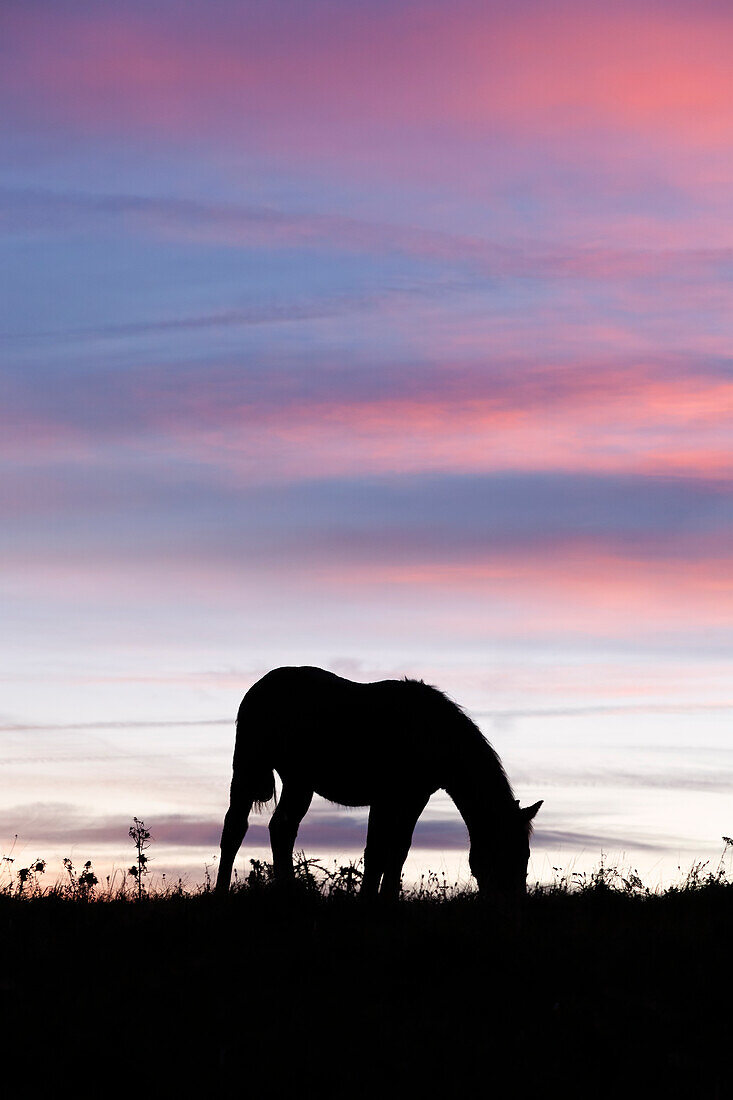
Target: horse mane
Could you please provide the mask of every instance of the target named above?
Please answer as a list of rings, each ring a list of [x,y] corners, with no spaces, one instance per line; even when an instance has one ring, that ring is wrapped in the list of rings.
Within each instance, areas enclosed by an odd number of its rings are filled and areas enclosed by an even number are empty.
[[[498,780],[504,785],[510,797],[514,800],[514,793],[500,757],[484,734],[461,706],[447,694],[433,685],[427,684],[423,679],[416,679],[405,676],[403,681],[430,693],[432,700],[446,711],[447,721],[452,721],[459,728],[466,739],[466,744],[477,750],[495,773]]]

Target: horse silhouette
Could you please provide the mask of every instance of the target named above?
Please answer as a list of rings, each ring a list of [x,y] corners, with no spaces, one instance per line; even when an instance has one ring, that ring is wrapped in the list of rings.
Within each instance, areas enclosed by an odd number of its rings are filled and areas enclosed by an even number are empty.
[[[466,824],[470,839],[469,864],[481,893],[498,892],[513,897],[525,893],[531,823],[542,802],[521,810],[497,754],[463,710],[436,688],[414,679],[358,683],[313,666],[276,668],[257,681],[245,695],[238,711],[230,801],[222,833],[217,892],[228,891],[234,860],[244,838],[253,805],[259,809],[275,796],[274,770],[282,779],[282,791],[269,825],[275,880],[287,880],[293,877],[292,856],[298,829],[315,793],[340,806],[370,806],[361,896],[398,898],[402,871],[417,820],[432,794],[442,788],[450,795]]]

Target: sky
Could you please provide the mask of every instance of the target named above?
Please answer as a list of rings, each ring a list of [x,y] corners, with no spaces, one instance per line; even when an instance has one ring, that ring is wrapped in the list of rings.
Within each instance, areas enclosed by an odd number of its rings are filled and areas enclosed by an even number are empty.
[[[273,666],[312,663],[361,681],[413,675],[435,684],[466,708],[499,753],[522,805],[540,800],[529,878],[587,872],[601,859],[638,868],[653,886],[702,859],[715,865],[733,825],[733,690],[733,359],[733,14],[727,2],[471,0],[206,0],[109,3],[5,0],[0,13],[0,462],[0,607],[0,855],[46,859],[51,874],[66,856],[111,875],[132,861],[127,829],[135,815],[150,827],[154,872],[198,881],[214,863],[227,800],[236,709],[246,688]],[[436,794],[417,828],[407,878],[434,869],[465,880],[467,833],[451,802]],[[364,842],[366,814],[315,801],[298,843],[326,861],[356,858]],[[254,819],[237,870],[267,853],[266,819]]]

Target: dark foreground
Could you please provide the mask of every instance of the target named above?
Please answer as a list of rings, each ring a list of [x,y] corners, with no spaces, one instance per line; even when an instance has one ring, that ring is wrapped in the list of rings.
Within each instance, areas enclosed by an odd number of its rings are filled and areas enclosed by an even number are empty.
[[[247,889],[220,900],[210,894],[153,899],[92,901],[0,896],[0,985],[4,1065],[24,1068],[27,1095],[44,1081],[72,1080],[80,1091],[145,1095],[302,1096],[438,1095],[525,1096],[557,1091],[566,1096],[732,1096],[731,1005],[733,888],[720,884],[651,897],[629,896],[605,889],[541,894],[529,897],[523,931],[499,926],[475,897],[412,900],[387,909],[363,907],[353,896],[283,895],[273,888]]]

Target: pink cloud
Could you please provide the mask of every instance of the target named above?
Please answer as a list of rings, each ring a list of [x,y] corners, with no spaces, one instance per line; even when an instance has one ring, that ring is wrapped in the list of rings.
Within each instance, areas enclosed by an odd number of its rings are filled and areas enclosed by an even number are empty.
[[[119,625],[122,608],[134,624],[140,607],[144,607],[146,620],[166,622],[175,607],[184,605],[189,628],[203,616],[246,618],[248,632],[265,639],[277,628],[280,612],[287,617],[289,637],[299,638],[305,630],[311,647],[327,637],[351,638],[343,616],[356,627],[361,647],[373,636],[414,644],[416,638],[440,638],[444,647],[459,638],[462,646],[494,638],[593,637],[642,638],[667,633],[683,635],[691,646],[702,631],[727,631],[733,614],[733,558],[714,547],[697,546],[694,553],[664,559],[656,553],[604,547],[603,541],[576,535],[547,544],[465,554],[411,549],[409,563],[386,538],[380,554],[361,555],[335,541],[312,556],[292,547],[256,560],[188,546],[176,553],[151,547],[133,557],[107,549],[95,551],[93,570],[80,552],[5,554],[4,572],[17,598],[43,599],[47,614],[98,615],[100,606]],[[378,622],[372,622],[369,609],[378,610]],[[125,628],[116,626],[117,636],[125,638]]]
[[[568,370],[517,371],[516,385],[492,387],[491,375],[466,377],[449,369],[442,374],[436,392],[387,396],[383,399],[303,401],[269,410],[233,404],[224,412],[219,404],[193,403],[197,414],[184,422],[162,410],[158,424],[173,445],[230,470],[246,483],[253,477],[254,454],[269,455],[264,475],[275,479],[326,476],[339,469],[341,476],[429,471],[565,470],[570,471],[667,473],[674,476],[729,477],[733,466],[727,431],[733,411],[733,381],[641,364],[595,370],[593,366]]]
[[[282,374],[273,389],[266,371],[250,376],[233,367],[174,371],[164,367],[131,373],[115,389],[112,408],[105,378],[81,377],[76,385],[84,400],[84,420],[76,419],[75,387],[67,381],[56,415],[43,407],[43,393],[7,404],[2,449],[7,458],[24,459],[32,442],[34,455],[77,463],[124,465],[126,449],[200,463],[225,481],[240,484],[318,477],[428,471],[485,472],[504,470],[548,470],[655,473],[706,478],[728,478],[733,468],[728,430],[733,414],[733,379],[679,360],[631,360],[570,364],[517,364],[499,369],[458,362],[408,373],[371,377],[325,368],[323,375]],[[13,497],[12,478],[5,483],[5,505],[21,512],[64,494],[56,474],[41,473],[36,491]],[[82,479],[82,492],[92,492]]]
[[[112,127],[149,133],[226,135],[229,142],[255,141],[261,150],[348,162],[389,164],[396,171],[447,173],[443,145],[488,138],[497,132],[515,138],[531,136],[548,147],[604,154],[604,134],[651,139],[681,169],[690,152],[722,155],[729,165],[730,104],[733,100],[733,77],[729,63],[731,32],[728,12],[711,8],[622,4],[601,8],[574,2],[548,8],[532,4],[516,9],[468,2],[450,5],[380,6],[378,12],[359,6],[312,5],[298,14],[292,6],[218,5],[216,19],[204,8],[148,15],[97,8],[17,10],[6,16],[6,87],[18,97],[19,107],[36,118],[105,131]]]
[[[345,569],[332,583],[359,589],[364,599],[369,591],[390,594],[396,605],[410,605],[410,590],[420,602],[428,592],[435,628],[442,624],[447,636],[482,639],[497,633],[522,638],[557,633],[615,636],[643,635],[666,630],[687,634],[704,629],[727,629],[733,610],[733,561],[730,557],[689,562],[663,562],[658,559],[612,555],[578,538],[563,547],[532,554],[494,555],[462,563],[432,561],[407,565],[373,564]]]

